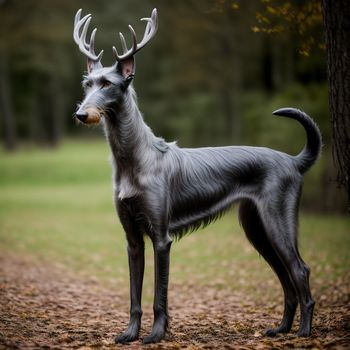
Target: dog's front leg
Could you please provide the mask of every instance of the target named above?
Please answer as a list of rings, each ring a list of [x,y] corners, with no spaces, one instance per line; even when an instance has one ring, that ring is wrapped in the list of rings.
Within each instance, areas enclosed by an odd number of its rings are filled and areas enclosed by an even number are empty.
[[[141,304],[142,288],[144,272],[144,251],[145,249],[143,235],[140,230],[132,215],[130,215],[131,210],[126,203],[120,201],[116,203],[117,205],[117,209],[120,219],[125,231],[128,244],[128,257],[130,280],[130,319],[128,327],[126,331],[120,335],[116,337],[115,342],[118,343],[127,343],[137,339],[138,338],[141,325],[141,321],[142,311]]]
[[[142,312],[141,303],[142,287],[144,271],[144,244],[142,239],[142,243],[131,245],[129,242],[128,249],[128,256],[130,279],[130,317],[129,324],[127,330],[116,338],[115,341],[117,343],[127,343],[135,340],[138,338],[141,324],[141,320]]]
[[[145,344],[158,342],[164,338],[168,325],[168,304],[167,300],[168,292],[168,283],[170,259],[170,251],[172,240],[167,233],[163,238],[157,238],[153,240],[155,271],[155,289],[153,311],[154,309],[154,322],[151,334],[145,337],[143,341]]]

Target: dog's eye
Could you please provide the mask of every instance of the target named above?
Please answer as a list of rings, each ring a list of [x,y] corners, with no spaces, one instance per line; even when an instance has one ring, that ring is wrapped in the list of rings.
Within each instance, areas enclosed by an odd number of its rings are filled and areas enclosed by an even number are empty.
[[[84,83],[84,87],[86,88],[90,88],[92,86],[92,82],[90,81],[88,81]]]
[[[103,81],[102,84],[102,88],[105,88],[110,86],[113,84],[111,82],[106,80],[107,81]]]

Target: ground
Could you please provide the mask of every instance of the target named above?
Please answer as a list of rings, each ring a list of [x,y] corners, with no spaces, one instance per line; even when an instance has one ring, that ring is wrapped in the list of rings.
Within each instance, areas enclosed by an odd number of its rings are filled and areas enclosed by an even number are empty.
[[[311,269],[311,288],[316,304],[313,332],[309,339],[296,338],[298,316],[291,334],[270,339],[262,335],[265,329],[279,323],[283,310],[282,290],[273,272],[246,240],[237,220],[237,213],[234,209],[218,221],[204,229],[187,236],[172,245],[169,294],[170,330],[166,340],[157,345],[143,346],[140,340],[126,346],[114,344],[114,337],[125,329],[128,321],[129,298],[128,293],[128,269],[124,233],[113,208],[110,168],[108,164],[108,152],[105,142],[95,141],[67,142],[56,150],[44,150],[30,149],[11,154],[0,152],[0,349],[98,349],[102,348],[125,349],[266,349],[304,348],[311,349],[349,349],[350,339],[350,221],[348,217],[301,212],[299,243],[301,254]],[[150,332],[152,323],[153,259],[151,243],[146,240],[146,267],[144,280],[142,337]],[[305,188],[311,179],[306,176]]]
[[[44,265],[27,257],[20,257],[6,253],[1,256],[0,295],[0,349],[55,349],[70,348],[75,349],[122,348],[126,345],[115,345],[113,341],[116,334],[122,332],[128,321],[128,301],[125,295],[125,286],[110,286],[95,278],[84,278],[72,274],[61,266]],[[289,348],[328,349],[347,349],[350,343],[350,314],[348,278],[338,280],[337,284],[326,288],[317,304],[313,332],[311,338],[299,338],[295,336],[296,326],[291,334],[270,338],[261,335],[265,328],[278,322],[282,311],[281,304],[263,296],[258,300],[248,293],[231,291],[213,286],[198,286],[194,284],[171,284],[169,300],[170,304],[171,326],[166,340],[159,344],[151,345],[146,348],[167,349],[262,349],[268,348],[281,349]],[[141,337],[150,331],[152,316],[148,305],[143,317]],[[130,344],[127,348],[134,349],[145,348],[139,340]]]

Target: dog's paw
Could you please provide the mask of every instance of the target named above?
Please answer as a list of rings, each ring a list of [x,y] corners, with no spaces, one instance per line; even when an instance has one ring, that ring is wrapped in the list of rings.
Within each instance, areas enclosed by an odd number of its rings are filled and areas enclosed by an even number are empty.
[[[167,316],[163,314],[162,316],[159,316],[155,319],[152,330],[150,335],[144,337],[143,342],[145,344],[157,343],[164,339],[166,335],[168,323],[168,318]]]
[[[275,330],[277,329],[267,329],[264,334],[269,337],[275,337],[278,333],[279,332]]]
[[[138,333],[130,332],[126,331],[115,338],[115,343],[118,344],[125,344],[134,341],[138,339]]]
[[[268,329],[265,331],[265,335],[269,337],[276,337],[278,334],[283,333],[288,333],[290,331],[290,327],[280,326],[280,327]]]
[[[307,329],[300,329],[297,334],[298,337],[309,337],[311,334],[311,330]]]
[[[151,334],[143,338],[143,343],[146,344],[157,343],[161,341],[165,337],[165,333],[157,333],[153,334],[153,331]]]

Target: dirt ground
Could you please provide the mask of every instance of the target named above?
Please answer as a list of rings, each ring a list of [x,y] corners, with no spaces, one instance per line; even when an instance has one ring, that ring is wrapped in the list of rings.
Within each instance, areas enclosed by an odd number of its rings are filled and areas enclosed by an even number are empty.
[[[0,349],[98,349],[115,348],[140,349],[280,349],[293,348],[304,349],[350,349],[350,323],[349,278],[337,279],[337,284],[326,288],[317,304],[313,333],[310,338],[300,339],[295,336],[296,325],[292,334],[269,338],[262,335],[265,328],[277,323],[282,313],[280,302],[271,302],[270,298],[256,300],[248,293],[230,291],[213,286],[179,285],[172,283],[169,297],[170,301],[171,328],[166,340],[159,344],[143,346],[140,340],[127,345],[114,345],[114,336],[124,330],[128,319],[128,300],[125,296],[127,286],[107,286],[103,281],[91,278],[85,279],[68,273],[64,268],[40,263],[29,258],[6,254],[0,257]],[[141,338],[150,331],[152,316],[149,304],[144,312]]]

